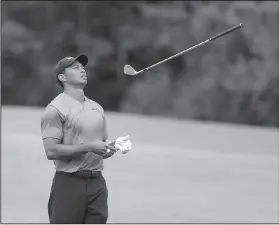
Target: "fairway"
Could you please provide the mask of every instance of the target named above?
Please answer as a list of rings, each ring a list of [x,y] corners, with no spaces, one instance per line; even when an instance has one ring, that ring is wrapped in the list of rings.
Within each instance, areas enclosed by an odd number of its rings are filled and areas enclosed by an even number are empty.
[[[106,179],[109,191],[109,216],[108,223],[278,223],[278,129],[270,128],[252,128],[254,127],[166,119],[125,114],[106,113],[110,140],[122,135],[130,134],[133,145],[132,151],[125,155],[119,153],[105,161],[104,175]],[[13,107],[2,107],[2,223],[48,223],[47,206],[50,188],[54,172],[53,162],[46,159],[40,135],[40,119],[43,108]]]

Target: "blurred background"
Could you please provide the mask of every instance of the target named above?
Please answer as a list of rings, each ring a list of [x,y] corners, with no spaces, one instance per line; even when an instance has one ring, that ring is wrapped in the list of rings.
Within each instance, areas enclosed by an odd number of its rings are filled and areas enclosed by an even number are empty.
[[[47,161],[41,137],[40,120],[45,106],[58,94],[63,91],[57,83],[53,71],[56,63],[62,58],[83,53],[88,55],[89,63],[87,67],[88,83],[85,89],[85,94],[102,105],[105,110],[110,140],[129,133],[134,147],[127,155],[117,154],[105,161],[104,175],[109,189],[109,223],[279,223],[278,189],[279,85],[279,2],[255,1],[78,1],[1,1],[1,95],[2,99],[1,118],[1,179],[2,223],[48,223],[47,204],[55,168],[52,161]],[[243,28],[220,38],[189,53],[180,56],[136,77],[126,76],[123,70],[125,64],[130,64],[138,71],[197,44],[240,23],[245,24]]]
[[[278,127],[279,103],[279,41],[279,2],[256,1],[124,1],[1,1],[2,29],[2,62],[2,104],[9,105],[46,106],[61,90],[54,77],[53,69],[58,60],[66,56],[75,56],[81,53],[87,54],[90,60],[88,67],[89,81],[85,91],[88,96],[101,104],[106,111],[111,111],[212,121],[274,127]],[[210,44],[206,45],[172,60],[137,77],[128,77],[123,72],[124,64],[131,64],[137,71],[153,64],[196,44],[239,23],[244,23],[244,28],[224,36]]]

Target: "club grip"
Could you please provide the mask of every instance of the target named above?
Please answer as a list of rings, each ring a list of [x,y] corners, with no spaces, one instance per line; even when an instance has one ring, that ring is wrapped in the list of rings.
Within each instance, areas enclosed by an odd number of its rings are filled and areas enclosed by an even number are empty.
[[[231,32],[232,32],[240,28],[243,28],[244,26],[241,22],[240,24],[233,27],[229,29],[225,30],[225,31],[210,38],[209,41],[212,41]]]

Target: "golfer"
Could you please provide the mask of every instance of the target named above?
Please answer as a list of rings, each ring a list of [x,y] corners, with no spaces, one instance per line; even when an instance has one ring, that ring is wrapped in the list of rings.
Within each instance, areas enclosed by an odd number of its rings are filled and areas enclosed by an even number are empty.
[[[67,57],[60,60],[55,67],[55,71],[58,83],[63,87],[64,91],[54,98],[47,106],[42,114],[41,123],[41,133],[47,158],[53,160],[56,171],[52,183],[48,205],[48,211],[50,223],[100,223],[106,223],[108,216],[108,192],[105,179],[102,174],[103,166],[103,159],[113,156],[116,151],[115,146],[109,145],[106,121],[103,108],[96,102],[86,97],[83,90],[87,82],[87,75],[84,67],[88,62],[88,57],[83,54],[76,57]]]

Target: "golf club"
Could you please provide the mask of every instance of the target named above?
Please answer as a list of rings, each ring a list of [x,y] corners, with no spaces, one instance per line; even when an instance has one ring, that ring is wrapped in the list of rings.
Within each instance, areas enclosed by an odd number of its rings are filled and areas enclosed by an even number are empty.
[[[223,32],[216,35],[192,47],[178,53],[172,56],[157,63],[141,70],[140,71],[136,71],[132,66],[126,64],[124,67],[124,72],[126,75],[130,75],[132,76],[137,75],[152,68],[161,64],[182,54],[188,52],[214,40],[218,38],[234,31],[240,28],[243,28],[244,26],[241,22],[240,24],[233,27],[224,31]]]

